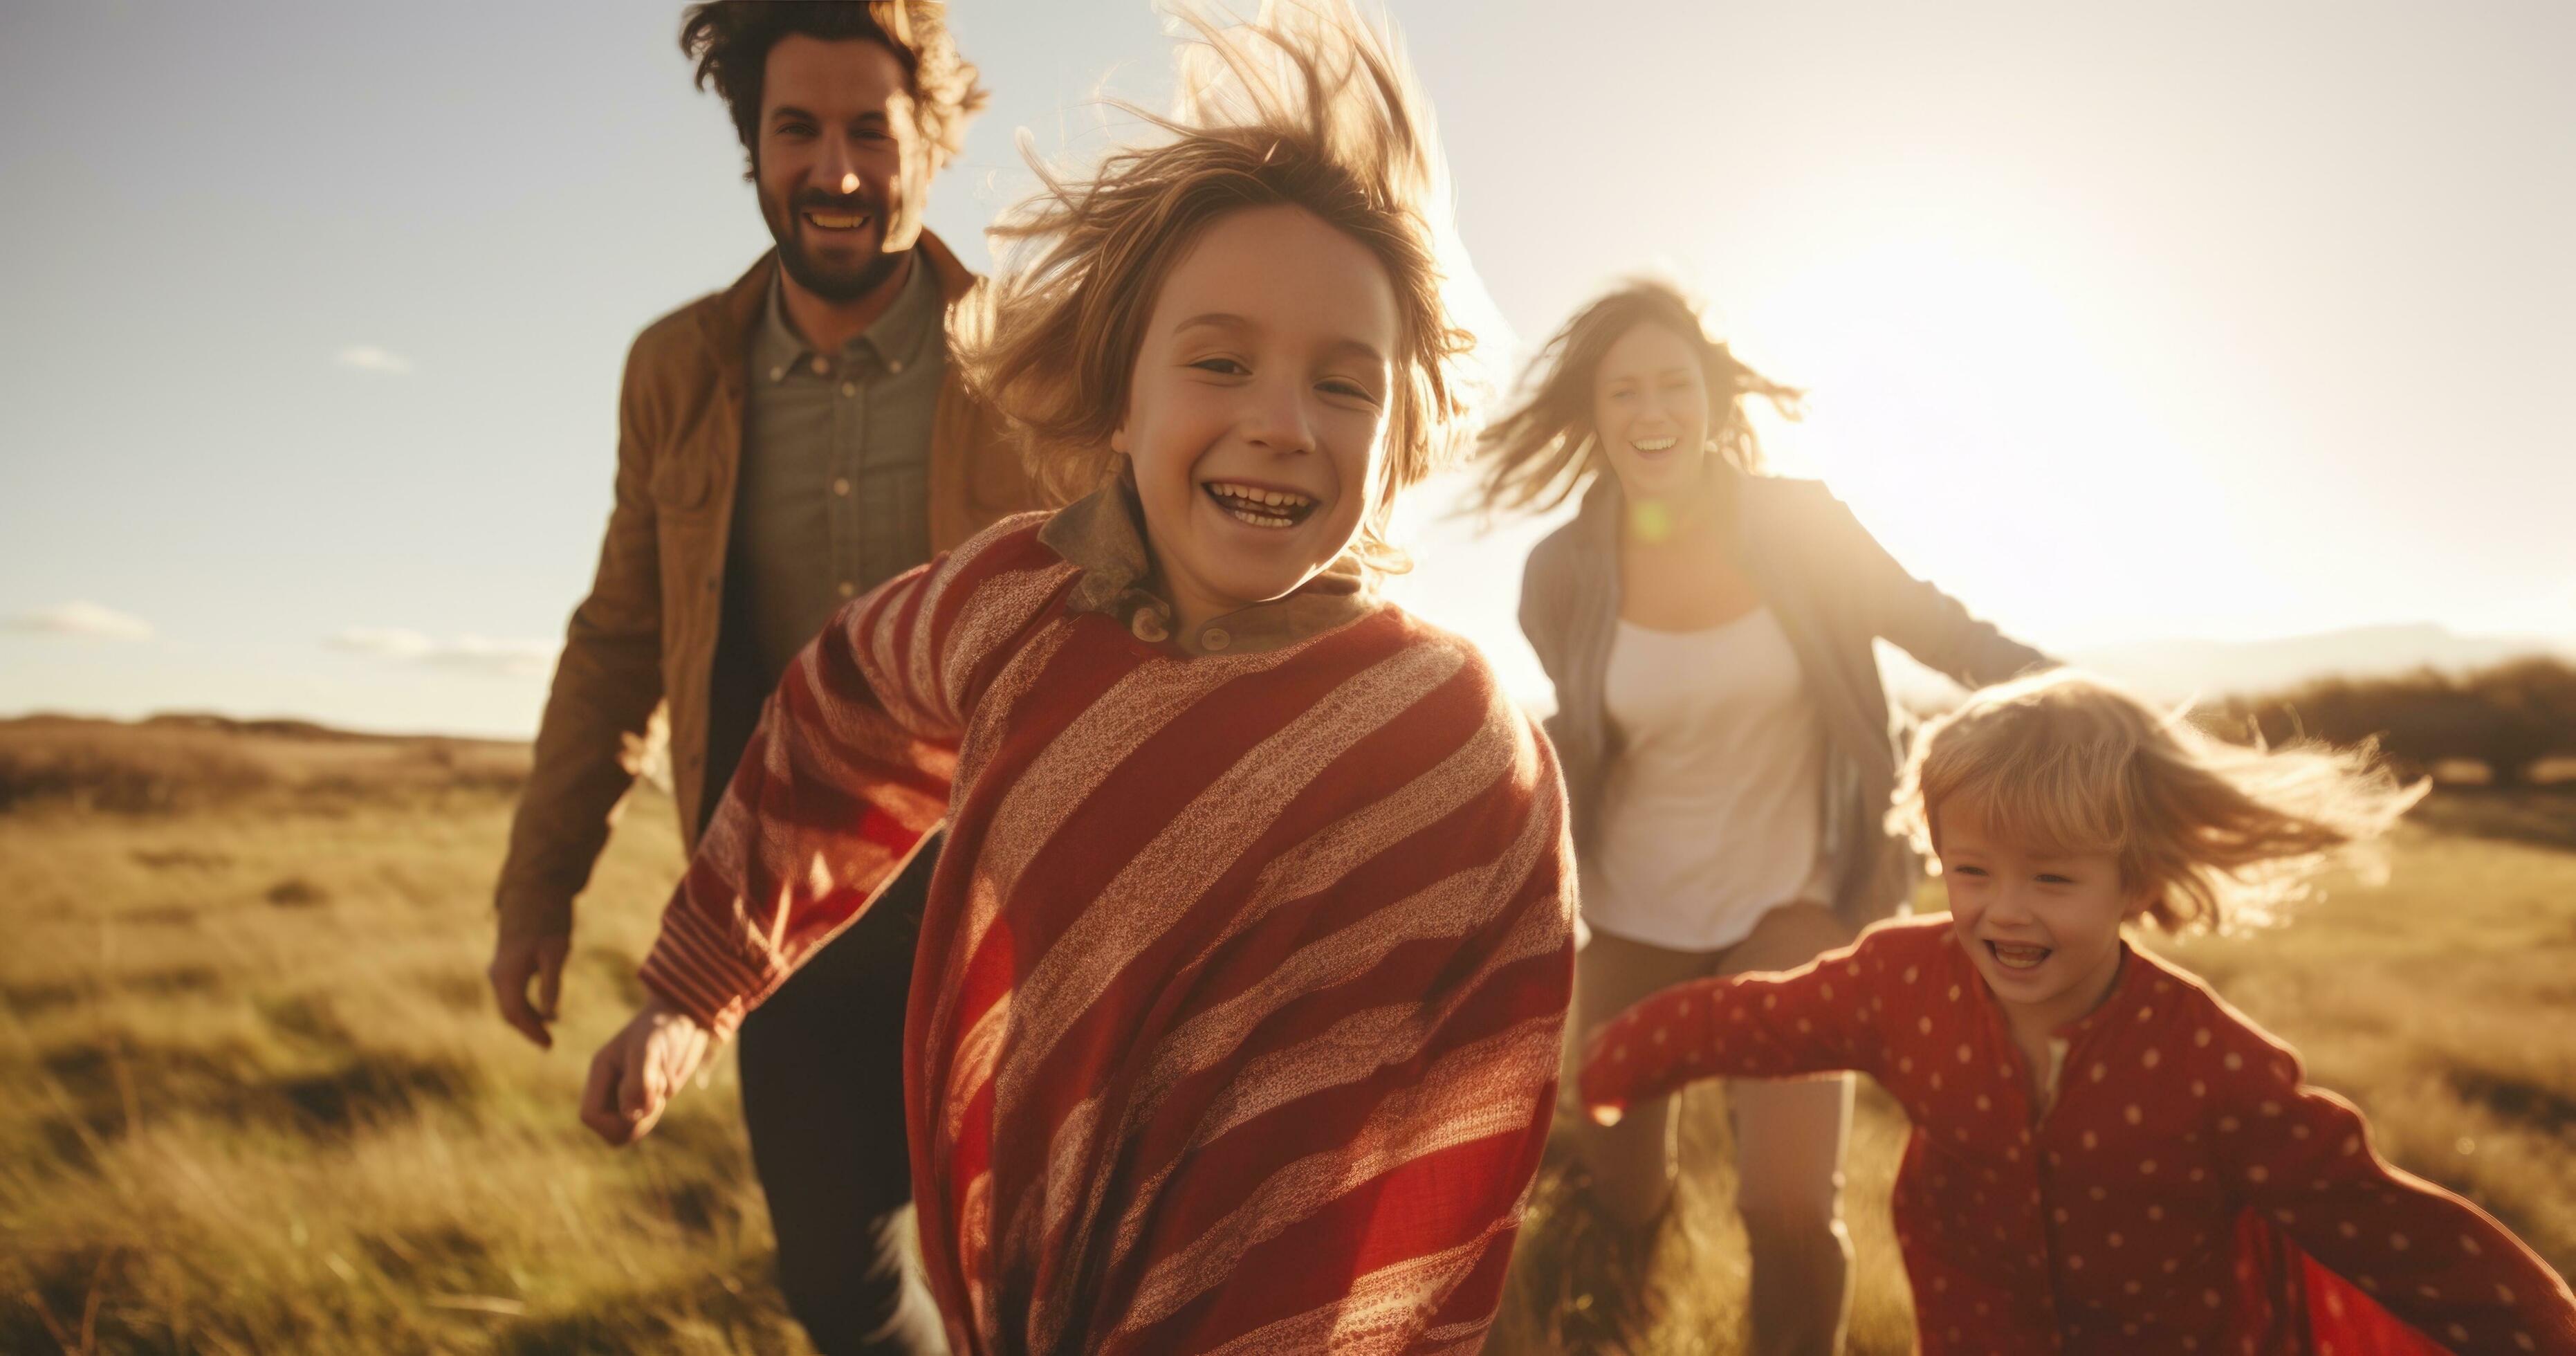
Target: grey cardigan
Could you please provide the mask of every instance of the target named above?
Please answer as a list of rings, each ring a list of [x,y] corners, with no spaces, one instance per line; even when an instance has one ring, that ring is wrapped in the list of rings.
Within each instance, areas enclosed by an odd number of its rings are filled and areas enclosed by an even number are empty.
[[[1855,928],[1896,913],[1910,895],[1920,867],[1908,845],[1885,828],[1906,728],[1885,694],[1871,641],[1884,637],[1927,665],[1974,687],[2053,661],[1972,616],[1960,603],[1903,570],[1819,481],[1742,475],[1738,481],[1737,559],[1785,631],[1811,687],[1828,745],[1824,825],[1836,913]],[[1604,776],[1620,749],[1604,705],[1605,676],[1620,605],[1618,554],[1622,498],[1615,480],[1603,475],[1587,493],[1576,517],[1534,547],[1524,570],[1519,622],[1555,686],[1558,708],[1546,723],[1566,781],[1578,858],[1592,851]]]

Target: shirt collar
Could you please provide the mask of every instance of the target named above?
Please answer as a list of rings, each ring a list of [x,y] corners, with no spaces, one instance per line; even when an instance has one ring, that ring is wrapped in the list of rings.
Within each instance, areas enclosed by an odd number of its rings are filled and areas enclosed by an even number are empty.
[[[884,370],[898,373],[923,358],[923,346],[944,313],[938,282],[926,260],[915,255],[902,288],[883,314],[844,348],[847,354],[870,353]],[[809,365],[818,356],[791,325],[784,311],[782,269],[773,267],[754,341],[754,371],[773,383]]]
[[[1073,610],[1106,615],[1149,644],[1172,640],[1192,654],[1264,652],[1289,646],[1368,614],[1381,605],[1357,559],[1347,553],[1289,595],[1209,619],[1192,636],[1172,637],[1173,610],[1160,593],[1131,478],[1123,473],[1115,483],[1058,511],[1041,529],[1039,540],[1083,572],[1066,601]]]

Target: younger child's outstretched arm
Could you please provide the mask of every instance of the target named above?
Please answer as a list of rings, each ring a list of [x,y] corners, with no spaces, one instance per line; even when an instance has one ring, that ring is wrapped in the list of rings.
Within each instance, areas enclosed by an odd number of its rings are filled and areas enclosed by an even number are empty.
[[[2304,1083],[2296,1055],[2248,1024],[2225,1022],[2203,1031],[2217,1050],[2210,1079],[2212,1138],[2237,1195],[2290,1235],[2317,1262],[2360,1287],[2401,1319],[2458,1351],[2576,1353],[2576,1298],[2562,1279],[2490,1215],[2448,1191],[2389,1165],[2372,1150],[2361,1114],[2348,1101]]]
[[[1610,1124],[1631,1104],[1666,1096],[1688,1083],[1709,1078],[1782,1078],[1849,1070],[1876,1073],[1884,1045],[1864,986],[1881,966],[1872,954],[1886,934],[1873,934],[1846,948],[1830,952],[1795,970],[1713,978],[1672,986],[1631,1007],[1590,1035],[1579,1085],[1584,1104],[1596,1118]]]

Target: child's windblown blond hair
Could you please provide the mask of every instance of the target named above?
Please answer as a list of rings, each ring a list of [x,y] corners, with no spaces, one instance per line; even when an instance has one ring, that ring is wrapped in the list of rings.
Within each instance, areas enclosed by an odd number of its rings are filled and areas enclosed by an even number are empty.
[[[2269,922],[2280,907],[2302,896],[2320,870],[2338,859],[2361,857],[2426,787],[2401,787],[2368,745],[2346,750],[2306,744],[2270,748],[2228,745],[2100,678],[2061,668],[1981,690],[1922,729],[1900,780],[1891,826],[1908,833],[1920,849],[1938,852],[1938,814],[1971,816],[1993,834],[2040,850],[2114,855],[2125,887],[2149,890],[2148,918],[2172,933]]]
[[[1110,152],[1087,176],[1056,175],[1034,159],[1043,186],[991,230],[1004,256],[995,280],[959,311],[954,330],[963,374],[1020,432],[1033,475],[1053,499],[1069,502],[1112,481],[1118,462],[1109,438],[1125,415],[1132,368],[1163,280],[1213,219],[1232,210],[1273,205],[1302,207],[1367,247],[1388,271],[1403,325],[1384,453],[1356,547],[1375,564],[1397,560],[1384,535],[1394,499],[1457,455],[1469,431],[1473,336],[1455,321],[1447,290],[1469,280],[1447,276],[1446,174],[1429,112],[1391,38],[1369,26],[1346,0],[1268,2],[1252,22],[1220,23],[1185,5],[1177,11],[1198,37],[1181,51],[1176,111],[1168,118],[1122,104],[1169,139]]]

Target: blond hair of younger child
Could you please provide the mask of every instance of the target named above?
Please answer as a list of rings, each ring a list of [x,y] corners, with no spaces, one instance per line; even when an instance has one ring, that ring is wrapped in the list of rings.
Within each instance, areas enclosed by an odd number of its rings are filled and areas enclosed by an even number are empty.
[[[1894,812],[1940,859],[1950,913],[1887,923],[1796,972],[1693,983],[1659,993],[1606,1024],[1589,1042],[1581,1095],[1600,1119],[1704,1077],[1783,1077],[1850,1069],[1872,1075],[1904,1106],[1913,1127],[1893,1196],[1894,1214],[1925,1352],[2576,1352],[2576,1302],[2564,1281],[2484,1211],[2379,1159],[2352,1104],[2304,1082],[2296,1054],[2179,968],[2124,941],[2122,928],[2214,929],[2272,918],[2329,864],[2362,855],[2414,798],[2362,751],[2228,746],[2099,678],[2061,669],[1981,691],[1922,731]]]
[[[1391,501],[1457,442],[1464,411],[1452,373],[1468,342],[1446,307],[1433,129],[1391,40],[1337,0],[1198,25],[1182,71],[1182,108],[1087,175],[1055,175],[1003,231],[1016,242],[960,350],[968,378],[1026,433],[1033,467],[1072,503],[1012,520],[847,606],[790,669],[675,896],[642,973],[649,1005],[595,1060],[584,1118],[615,1143],[640,1137],[705,1050],[863,910],[939,834],[908,996],[906,1110],[922,1258],[955,1352],[1472,1351],[1489,1323],[1547,1128],[1572,962],[1572,898],[1560,781],[1548,747],[1471,646],[1380,599],[1364,554]]]

